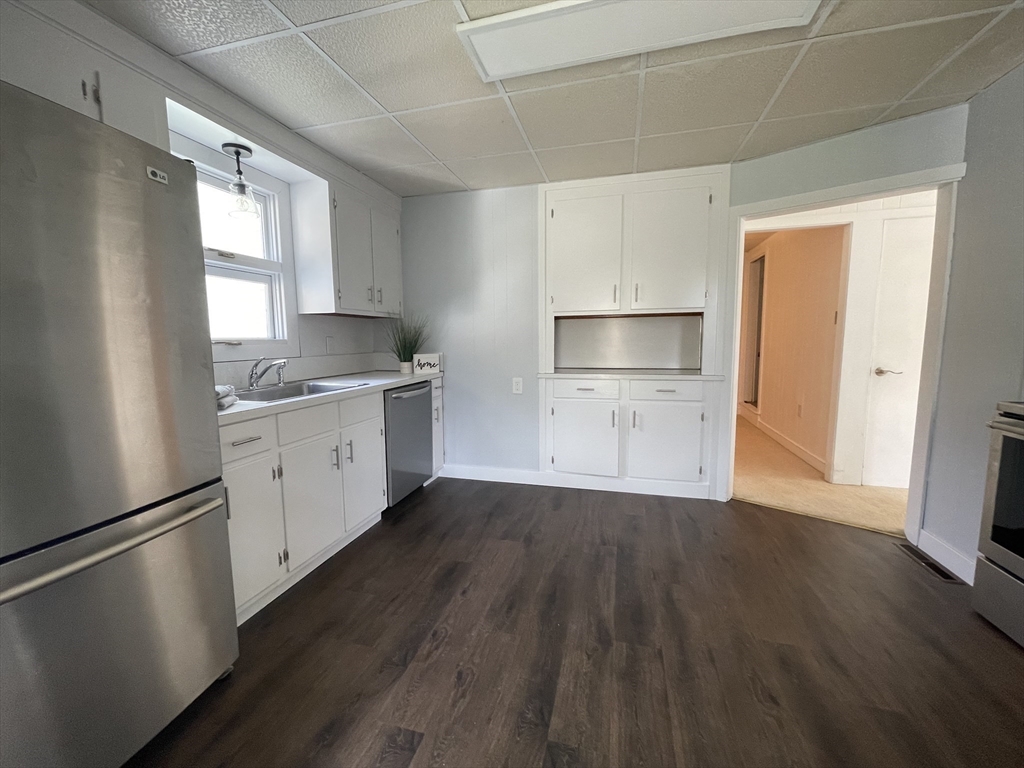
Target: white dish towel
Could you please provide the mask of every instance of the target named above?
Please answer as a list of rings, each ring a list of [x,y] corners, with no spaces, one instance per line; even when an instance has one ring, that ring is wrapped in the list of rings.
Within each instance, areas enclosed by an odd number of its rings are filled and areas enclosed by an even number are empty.
[[[235,388],[230,385],[217,385],[215,388],[217,406],[218,410],[223,410],[238,402],[238,398],[235,394]]]

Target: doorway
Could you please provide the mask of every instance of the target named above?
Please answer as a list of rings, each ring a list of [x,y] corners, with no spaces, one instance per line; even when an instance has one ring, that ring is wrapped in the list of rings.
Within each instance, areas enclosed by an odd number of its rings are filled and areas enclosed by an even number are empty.
[[[746,221],[740,313],[739,371],[733,493],[735,498],[897,535],[904,531],[921,373],[935,225],[936,190],[928,190]]]

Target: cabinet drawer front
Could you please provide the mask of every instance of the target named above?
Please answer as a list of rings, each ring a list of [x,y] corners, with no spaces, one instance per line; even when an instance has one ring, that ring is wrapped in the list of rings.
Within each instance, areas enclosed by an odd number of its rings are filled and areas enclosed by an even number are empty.
[[[333,403],[298,409],[277,415],[280,445],[288,444],[312,436],[333,431],[338,428],[337,411]]]
[[[277,439],[275,420],[273,416],[221,427],[219,431],[221,448],[222,463],[227,464],[235,460],[275,448]]]
[[[383,393],[374,393],[340,401],[339,407],[341,428],[356,424],[378,416],[383,418]]]
[[[609,380],[562,379],[553,381],[553,396],[557,398],[594,399],[618,399],[620,382],[616,380]]]
[[[631,380],[629,391],[630,400],[673,400],[698,401],[702,399],[703,391],[703,383],[699,381],[665,381]]]
[[[432,380],[432,388],[433,396],[439,396],[442,390],[443,386],[442,380],[443,379],[440,378]]]

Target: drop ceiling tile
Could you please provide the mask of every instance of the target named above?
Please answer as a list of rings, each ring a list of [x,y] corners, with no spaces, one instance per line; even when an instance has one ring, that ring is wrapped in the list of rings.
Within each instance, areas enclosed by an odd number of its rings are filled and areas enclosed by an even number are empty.
[[[551,0],[463,0],[464,7],[471,21],[523,9],[549,2]]]
[[[511,92],[553,85],[565,84],[591,78],[639,71],[640,56],[630,56],[621,58],[591,63],[540,73],[502,80],[503,85],[507,92]]]
[[[633,169],[634,149],[635,142],[631,139],[606,143],[566,147],[537,151],[538,156],[550,181],[557,181],[583,179],[631,173]]]
[[[973,94],[961,94],[959,95],[933,97],[922,99],[912,99],[899,104],[895,109],[884,117],[884,122],[898,119],[967,102]]]
[[[978,92],[1024,62],[1024,9],[1018,9],[1012,11],[934,76],[918,91],[913,94],[914,99],[935,96]]]
[[[705,61],[675,65],[646,72],[645,78],[641,132],[645,136],[757,121],[798,54],[798,48],[784,48]]]
[[[496,85],[482,82],[454,30],[460,19],[451,2],[426,2],[309,31],[308,35],[355,80],[391,112],[436,105],[496,94]]]
[[[441,160],[513,153],[527,150],[526,145],[503,98],[495,98],[400,114],[398,118],[423,144]]]
[[[406,197],[465,190],[465,185],[444,166],[438,163],[371,170],[366,175],[401,197]]]
[[[636,112],[639,75],[624,75],[616,77],[534,91],[516,93],[509,96],[530,141],[534,148],[546,148],[634,137],[636,127]]]
[[[1004,4],[1008,0],[840,0],[819,30],[818,37],[852,31],[869,29],[981,10]]]
[[[382,117],[348,123],[304,129],[300,133],[349,164],[362,171],[374,168],[419,164],[433,162],[433,158],[388,117]]]
[[[357,12],[389,4],[396,0],[271,0],[294,24],[301,25],[344,16]]]
[[[770,154],[821,140],[865,127],[882,114],[887,107],[881,106],[870,108],[776,120],[765,121],[756,127],[753,134],[737,158],[741,160]]]
[[[544,182],[543,177],[532,155],[528,152],[488,157],[469,158],[451,161],[445,164],[471,189],[483,189],[515,186]]]
[[[828,0],[823,0],[809,23],[803,26],[761,31],[691,44],[648,53],[648,66],[657,66],[694,60],[714,56],[724,55],[757,49],[771,45],[777,45],[806,39],[828,4]]]
[[[179,55],[286,29],[287,25],[261,3],[244,0],[150,0],[146,3],[135,0],[90,0],[89,4],[105,15],[172,55]]]
[[[189,60],[189,65],[205,74],[245,100],[292,128],[343,121],[377,114],[381,111],[298,36],[289,36],[254,43],[215,53],[201,55]]]
[[[896,102],[918,84],[928,72],[991,21],[992,15],[985,15],[821,41],[812,44],[771,109],[768,118],[798,116]]]
[[[643,138],[640,139],[638,170],[640,172],[699,166],[729,162],[750,129],[750,124]]]

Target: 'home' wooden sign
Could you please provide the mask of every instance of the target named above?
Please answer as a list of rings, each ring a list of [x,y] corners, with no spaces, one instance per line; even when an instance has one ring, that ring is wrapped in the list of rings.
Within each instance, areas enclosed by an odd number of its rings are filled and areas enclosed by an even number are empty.
[[[414,374],[421,375],[442,371],[441,358],[441,353],[434,354],[414,354],[413,369]]]

